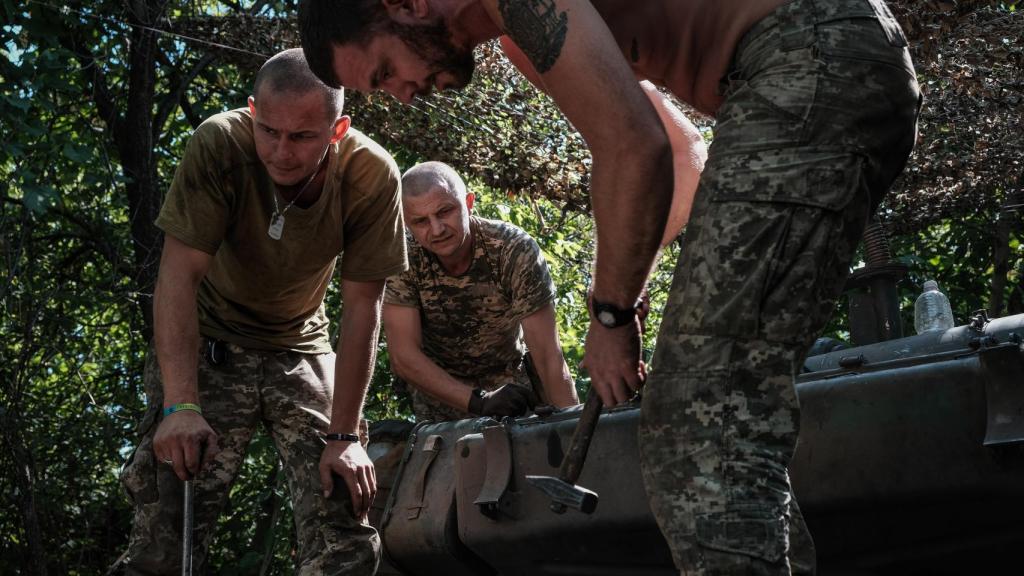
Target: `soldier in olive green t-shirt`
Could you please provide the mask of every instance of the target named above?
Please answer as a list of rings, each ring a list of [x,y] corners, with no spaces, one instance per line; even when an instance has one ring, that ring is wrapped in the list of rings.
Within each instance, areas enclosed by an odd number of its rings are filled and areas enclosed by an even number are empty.
[[[524,414],[533,398],[525,357],[528,348],[548,402],[560,408],[577,404],[576,392],[559,344],[553,303],[555,291],[546,263],[535,241],[513,224],[470,216],[474,198],[454,169],[435,161],[414,166],[403,177],[403,208],[409,232],[409,270],[389,279],[385,297],[384,321],[393,371],[410,385],[416,419],[441,421],[464,418],[470,415],[507,416]]]
[[[272,436],[288,477],[297,530],[299,574],[373,574],[379,559],[379,538],[364,520],[376,490],[373,467],[360,442],[361,405],[373,370],[385,278],[407,269],[398,169],[391,157],[380,146],[350,126],[350,118],[341,115],[342,91],[328,88],[311,74],[300,49],[274,55],[260,70],[248,107],[215,115],[200,125],[190,140],[156,224],[167,233],[154,300],[155,345],[146,368],[146,388],[150,404],[139,445],[121,476],[136,508],[126,565],[130,574],[180,573],[181,538],[181,481],[195,477],[195,564],[202,573],[216,520],[255,428],[262,422]],[[336,356],[329,342],[324,296],[338,260],[344,309]]]

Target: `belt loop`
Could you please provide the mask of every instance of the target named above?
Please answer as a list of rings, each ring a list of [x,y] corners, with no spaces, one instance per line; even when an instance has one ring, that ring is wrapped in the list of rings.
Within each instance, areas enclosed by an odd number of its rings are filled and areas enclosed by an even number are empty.
[[[781,49],[786,52],[811,46],[815,41],[815,8],[813,0],[793,0],[780,7],[777,12]]]
[[[877,17],[890,45],[896,47],[907,47],[908,43],[904,34],[899,24],[890,10],[883,0],[868,0]]]

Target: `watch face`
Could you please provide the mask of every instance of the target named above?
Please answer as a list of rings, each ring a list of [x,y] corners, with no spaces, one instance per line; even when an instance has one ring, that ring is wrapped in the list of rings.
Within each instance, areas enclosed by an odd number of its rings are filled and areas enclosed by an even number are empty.
[[[607,327],[615,327],[616,322],[613,314],[606,310],[598,313],[597,316],[598,321],[603,325]]]

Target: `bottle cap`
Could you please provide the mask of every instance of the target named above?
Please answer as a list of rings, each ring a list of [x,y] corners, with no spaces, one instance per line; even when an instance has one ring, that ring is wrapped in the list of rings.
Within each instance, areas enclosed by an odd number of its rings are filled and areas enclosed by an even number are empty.
[[[923,289],[925,292],[930,291],[937,291],[938,287],[937,282],[933,280],[928,280],[924,282]]]

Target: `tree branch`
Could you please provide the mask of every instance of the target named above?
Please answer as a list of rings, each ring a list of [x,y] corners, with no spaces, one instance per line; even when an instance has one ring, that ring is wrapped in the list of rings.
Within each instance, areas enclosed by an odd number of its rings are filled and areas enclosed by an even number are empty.
[[[112,94],[101,61],[87,48],[83,47],[87,46],[77,29],[69,29],[67,35],[61,35],[59,39],[62,45],[74,55],[81,65],[83,79],[88,87],[100,117],[112,131],[115,140],[119,140],[123,136],[124,126],[124,121],[117,108],[116,100]]]
[[[186,93],[182,93],[180,101],[180,106],[193,130],[199,126],[203,120],[194,110],[189,100]]]
[[[185,93],[194,80],[204,69],[208,67],[218,59],[217,53],[207,52],[176,84],[174,88],[166,94],[158,106],[154,119],[153,125],[154,139],[157,139],[164,129],[167,121],[174,109],[183,101]]]

